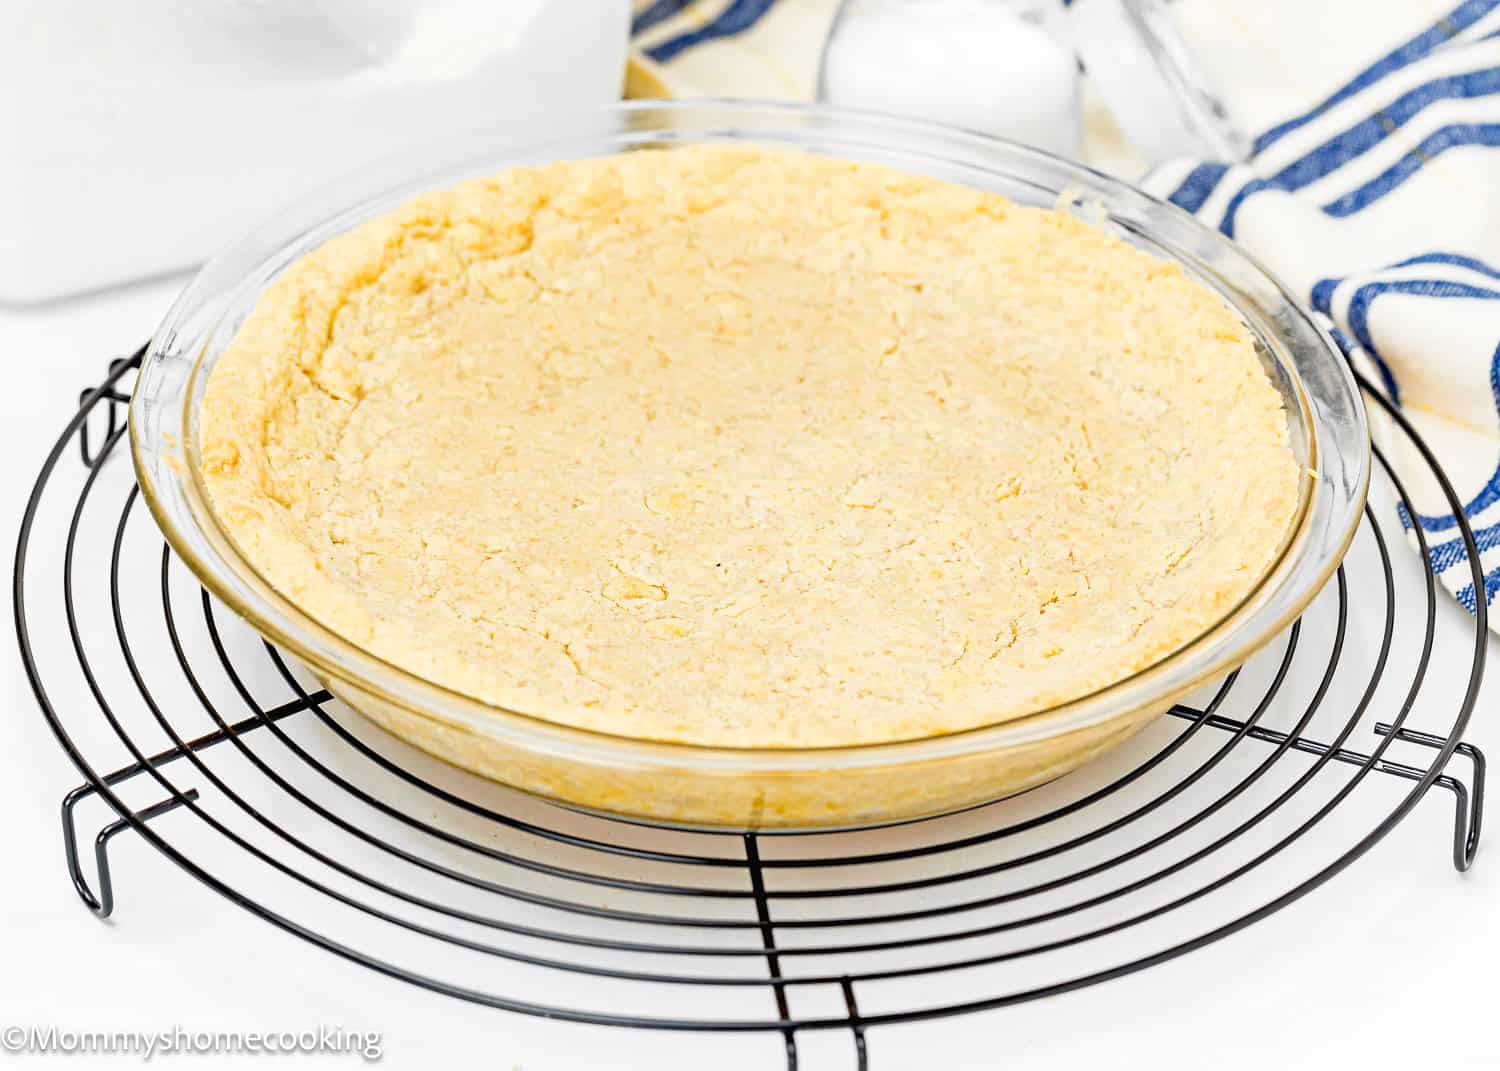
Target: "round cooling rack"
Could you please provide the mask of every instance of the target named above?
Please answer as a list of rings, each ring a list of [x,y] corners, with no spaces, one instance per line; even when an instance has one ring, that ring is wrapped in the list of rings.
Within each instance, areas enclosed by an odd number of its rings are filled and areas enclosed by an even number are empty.
[[[236,905],[329,951],[409,983],[496,1008],[584,1022],[678,1030],[780,1032],[793,1068],[801,1031],[851,1030],[860,1067],[867,1063],[870,1027],[1011,1005],[1121,977],[1193,950],[1261,920],[1338,874],[1390,832],[1436,786],[1454,805],[1452,864],[1467,869],[1479,844],[1484,757],[1461,739],[1481,685],[1486,607],[1468,617],[1439,597],[1419,528],[1420,557],[1406,551],[1394,503],[1412,503],[1382,451],[1367,516],[1339,573],[1296,625],[1245,666],[1098,761],[1022,796],[934,819],[854,831],[732,833],[665,829],[566,810],[466,775],[396,741],[345,708],[202,591],[169,552],[140,500],[120,438],[136,354],[88,392],[47,459],[25,512],[15,563],[14,600],[20,649],[43,714],[86,781],[63,798],[63,836],[76,892],[101,917],[115,908],[108,844],[128,829]],[[1477,547],[1451,487],[1423,442],[1381,395],[1362,384],[1446,500],[1480,587]],[[85,867],[76,834],[93,796],[112,809]],[[1429,672],[1437,645],[1471,654],[1466,674]]]

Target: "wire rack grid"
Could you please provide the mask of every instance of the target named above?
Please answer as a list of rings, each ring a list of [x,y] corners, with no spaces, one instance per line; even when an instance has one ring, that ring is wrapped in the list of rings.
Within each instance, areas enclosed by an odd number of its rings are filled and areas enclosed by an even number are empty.
[[[1442,609],[1419,527],[1420,559],[1402,550],[1395,510],[1372,503],[1348,559],[1302,620],[1262,654],[1102,760],[1022,796],[934,819],[858,831],[734,833],[667,829],[568,810],[466,775],[401,744],[351,713],[202,591],[168,550],[141,503],[122,444],[124,407],[139,351],[87,392],[48,456],[23,517],[13,580],[19,646],[41,710],[85,781],[62,799],[66,864],[80,899],[100,917],[116,908],[108,845],[129,830],[232,903],[330,952],[411,984],[495,1008],[568,1020],[659,1029],[778,1033],[794,1069],[801,1033],[849,1030],[858,1067],[868,1066],[871,1030],[889,1024],[1003,1007],[1119,978],[1197,949],[1266,918],[1344,870],[1389,833],[1435,788],[1452,800],[1452,865],[1467,870],[1480,843],[1485,757],[1462,739],[1483,677],[1486,625],[1483,601],[1472,618]],[[1442,494],[1480,585],[1474,537],[1441,467],[1401,413],[1361,383]],[[1429,673],[1436,643],[1473,648],[1466,680]],[[1412,496],[1379,448],[1380,492],[1412,510]],[[107,808],[86,867],[77,830],[98,800]],[[76,443],[83,466],[65,463]]]

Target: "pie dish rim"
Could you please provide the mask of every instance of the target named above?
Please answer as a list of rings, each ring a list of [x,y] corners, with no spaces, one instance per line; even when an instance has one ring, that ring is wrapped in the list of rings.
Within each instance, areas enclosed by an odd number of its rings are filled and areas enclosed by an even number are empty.
[[[476,156],[470,143],[448,143],[448,167],[412,177],[407,157],[387,168],[399,181],[384,186],[364,172],[295,205],[206,265],[175,303],[147,348],[130,409],[131,447],[142,495],[169,543],[205,587],[265,636],[322,676],[340,681],[421,715],[555,755],[588,754],[590,761],[768,771],[896,764],[1005,748],[1095,726],[1189,689],[1241,663],[1289,624],[1333,575],[1357,529],[1371,470],[1365,410],[1352,376],[1326,333],[1251,258],[1184,213],[1127,185],[1037,150],[917,121],[798,105],[699,101],[630,103],[579,118],[560,139],[513,148],[506,144]],[[893,156],[1053,193],[1072,190],[1158,254],[1166,251],[1242,313],[1281,383],[1272,382],[1296,405],[1291,427],[1306,436],[1297,460],[1317,476],[1304,478],[1296,517],[1275,560],[1243,602],[1188,643],[1158,661],[1095,692],[1015,719],[937,736],[817,748],[743,747],[666,742],[585,729],[488,704],[418,677],[330,633],[270,587],[235,547],[209,508],[196,453],[195,417],[208,373],[232,331],[228,310],[242,313],[267,280],[310,247],[415,192],[512,164],[661,144],[709,140],[796,145],[837,155]]]

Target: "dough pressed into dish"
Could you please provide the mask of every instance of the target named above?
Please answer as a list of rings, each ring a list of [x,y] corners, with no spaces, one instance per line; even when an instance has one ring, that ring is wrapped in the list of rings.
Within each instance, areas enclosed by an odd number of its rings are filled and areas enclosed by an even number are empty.
[[[1065,213],[1018,206],[997,195],[868,164],[758,147],[693,147],[520,168],[420,197],[311,251],[267,289],[212,372],[201,412],[201,470],[216,516],[250,562],[284,595],[347,640],[426,678],[517,712],[623,735],[726,746],[829,746],[917,738],[1015,718],[1121,680],[1203,633],[1245,597],[1272,562],[1297,508],[1299,476],[1280,403],[1245,327],[1217,295],[1182,272]]]

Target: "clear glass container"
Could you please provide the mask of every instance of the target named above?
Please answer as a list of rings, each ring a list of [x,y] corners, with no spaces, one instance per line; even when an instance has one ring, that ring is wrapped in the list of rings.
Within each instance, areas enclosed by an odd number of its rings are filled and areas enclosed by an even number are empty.
[[[929,119],[1016,140],[1127,175],[1178,157],[1244,160],[1251,147],[1178,26],[1177,11],[1165,0],[841,0],[823,50],[818,79],[818,99],[823,103]]]
[[[130,409],[132,449],[142,493],[169,543],[212,593],[325,682],[329,690],[392,732],[458,766],[569,805],[677,824],[750,828],[872,824],[946,811],[1020,791],[1060,775],[1129,735],[1196,686],[1236,666],[1290,623],[1332,575],[1356,528],[1368,484],[1370,457],[1364,409],[1347,366],[1325,334],[1258,265],[1215,232],[1129,186],[1035,149],[931,124],[807,106],[717,102],[640,102],[578,117],[560,126],[546,143],[518,146],[478,133],[368,169],[288,209],[207,264],[174,304],[148,347]],[[1176,260],[1236,309],[1258,341],[1269,377],[1283,397],[1293,451],[1305,472],[1298,514],[1272,567],[1243,602],[1194,641],[1133,676],[1063,705],[1001,724],[907,742],[825,749],[736,749],[660,743],[581,730],[464,696],[388,663],[320,625],[270,586],[234,546],[208,506],[198,455],[199,416],[208,375],[263,289],[304,252],[417,193],[513,165],[699,142],[754,142],[877,162],[1002,193],[1023,204],[1076,204],[1092,220],[1155,256]]]
[[[825,44],[818,78],[818,99],[825,104],[919,117],[1008,138],[1071,157],[1078,155],[1081,118],[1079,65],[1066,29],[1062,0],[842,0]]]

